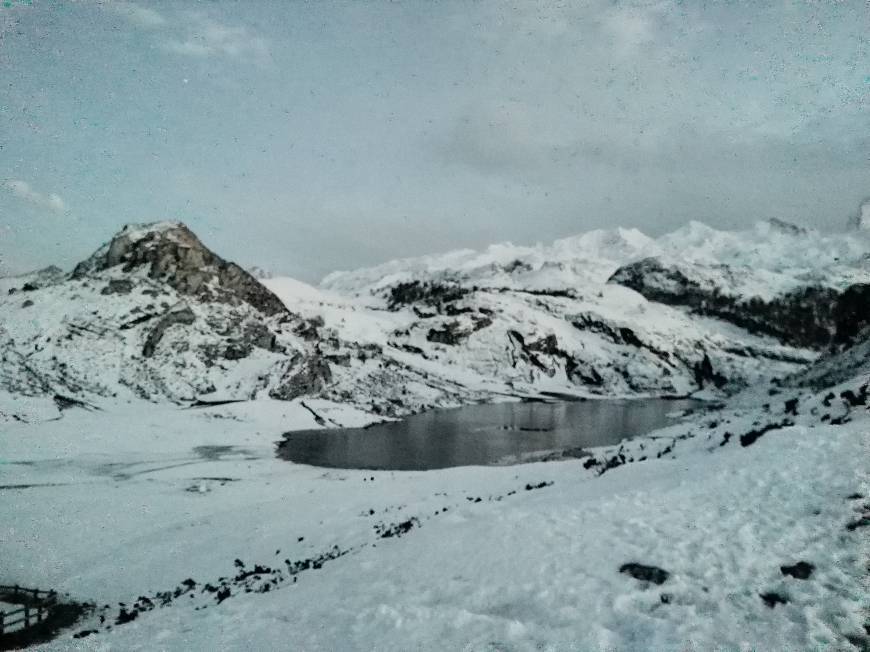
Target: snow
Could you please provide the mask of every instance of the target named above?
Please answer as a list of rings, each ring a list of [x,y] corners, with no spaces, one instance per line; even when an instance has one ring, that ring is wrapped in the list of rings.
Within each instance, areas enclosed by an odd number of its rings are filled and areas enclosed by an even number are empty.
[[[14,624],[8,624],[4,623],[4,632],[12,632],[17,631],[25,627],[24,621],[18,619],[23,617],[23,614],[16,614],[13,616],[9,616],[8,619],[18,621]],[[0,601],[0,613],[10,614],[22,608],[22,605],[18,603],[12,603]]]
[[[322,288],[362,297],[390,285],[416,278],[453,278],[469,285],[548,289],[576,289],[604,282],[622,265],[649,257],[662,256],[696,267],[707,267],[712,275],[726,266],[732,268],[747,286],[735,289],[735,293],[753,296],[757,288],[766,288],[775,293],[789,290],[803,280],[819,279],[826,284],[841,287],[855,281],[854,267],[866,267],[861,261],[870,249],[870,242],[863,232],[825,234],[777,220],[761,221],[746,231],[720,231],[695,220],[655,240],[636,229],[600,229],[556,241],[552,245],[516,246],[509,243],[494,245],[483,251],[463,250],[394,261],[370,268],[329,274],[321,284]],[[505,272],[515,260],[524,264],[515,271]]]
[[[668,260],[711,292],[769,299],[794,288],[816,283],[836,288],[870,279],[866,237],[858,233],[825,236],[782,223],[764,222],[745,232],[720,232],[697,222],[655,240],[634,229],[601,229],[538,246],[494,245],[480,252],[468,250],[390,262],[374,268],[333,274],[318,288],[289,278],[262,279],[295,316],[289,320],[266,320],[252,307],[194,300],[148,277],[145,267],[129,273],[118,267],[69,280],[46,274],[0,280],[0,387],[21,393],[75,395],[91,403],[110,396],[180,402],[200,397],[243,399],[266,395],[289,382],[308,360],[318,360],[329,367],[329,377],[315,393],[322,398],[353,404],[372,413],[395,416],[432,407],[552,392],[581,396],[635,396],[688,393],[697,389],[693,367],[706,355],[734,389],[773,377],[795,374],[818,353],[784,345],[773,338],[754,335],[721,320],[698,317],[687,309],[659,304],[607,280],[618,267],[652,255]],[[409,280],[459,288],[462,297],[445,306],[421,301],[405,306],[390,303],[390,289]],[[186,303],[195,315],[194,323],[169,326],[152,358],[143,359],[144,345],[164,314]],[[555,337],[558,350],[531,355],[511,341],[512,331],[531,344]],[[123,236],[137,239],[154,230],[177,229],[177,222],[126,227]],[[264,336],[249,354],[238,342],[249,341],[248,327],[275,334],[274,346]],[[130,294],[104,293],[111,282],[132,281]],[[459,331],[458,342],[438,341],[437,332]]]
[[[133,224],[126,225],[119,234],[125,236],[132,244],[153,233],[161,233],[174,230],[182,226],[182,222],[165,220],[151,223]]]
[[[844,526],[859,516],[863,501],[847,499],[857,492],[867,497],[868,411],[822,392],[787,390],[773,397],[759,387],[738,396],[723,410],[699,414],[664,430],[594,454],[601,461],[619,452],[634,460],[600,474],[584,460],[502,467],[466,467],[424,472],[378,472],[313,468],[276,460],[273,445],[285,430],[318,427],[311,410],[345,425],[363,425],[370,417],[355,409],[321,400],[245,402],[197,410],[135,402],[102,405],[103,411],[66,410],[60,420],[4,425],[3,486],[5,530],[0,572],[5,582],[68,591],[74,598],[112,605],[109,623],[119,611],[115,604],[173,588],[188,577],[201,585],[238,572],[233,561],[283,567],[283,560],[306,559],[337,547],[351,552],[281,583],[268,593],[245,593],[233,587],[232,596],[217,605],[213,594],[199,592],[108,630],[93,617],[72,631],[93,628],[100,632],[82,640],[66,632],[46,650],[247,649],[435,650],[696,649],[854,649],[845,637],[861,637],[865,538]],[[671,573],[660,587],[619,573],[620,565],[631,562],[654,565]],[[747,447],[738,444],[739,433],[788,418],[794,424],[771,430]],[[816,569],[808,581],[783,575],[779,566],[809,561]],[[420,523],[399,537],[379,538],[377,527],[413,519]],[[759,596],[767,592],[781,593],[789,602],[770,609]],[[830,390],[858,392],[867,377],[857,377]],[[834,426],[823,415],[852,419]],[[790,398],[797,398],[797,416],[787,411]],[[13,398],[0,395],[1,409]]]

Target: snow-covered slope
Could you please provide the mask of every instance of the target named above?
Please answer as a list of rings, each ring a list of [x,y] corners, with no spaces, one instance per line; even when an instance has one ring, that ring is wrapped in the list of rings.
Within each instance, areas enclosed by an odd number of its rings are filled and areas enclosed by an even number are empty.
[[[0,386],[22,394],[60,395],[90,401],[97,397],[137,397],[192,401],[196,396],[250,398],[261,390],[280,388],[289,381],[306,356],[303,320],[289,313],[282,303],[244,271],[210,252],[182,224],[167,222],[141,227],[127,227],[75,269],[70,277],[53,272],[0,280]]]
[[[820,283],[834,287],[845,287],[866,278],[870,269],[870,238],[858,231],[827,235],[778,220],[761,221],[747,231],[720,231],[695,221],[657,239],[650,238],[636,229],[595,230],[581,235],[556,241],[548,246],[539,244],[533,247],[515,246],[508,243],[492,246],[481,252],[467,250],[394,261],[371,268],[330,274],[322,282],[323,288],[351,295],[371,294],[398,283],[417,279],[450,280],[469,286],[502,287],[531,290],[576,290],[587,284],[604,282],[623,265],[651,257],[663,257],[673,261],[722,270],[720,283],[737,294],[767,298],[804,285]]]
[[[290,307],[247,272],[210,251],[182,223],[164,222],[125,227],[68,275],[54,268],[23,276],[0,279],[0,389],[28,396],[49,396],[65,407],[75,400],[95,405],[106,399],[139,397],[156,401],[247,400],[262,394],[289,401],[298,396],[328,395],[347,403],[356,403],[377,414],[407,413],[432,406],[485,398],[490,394],[429,375],[425,370],[407,367],[399,360],[382,356],[380,345],[357,337],[360,322],[347,302],[299,283],[281,280],[275,282]],[[328,310],[327,301],[335,302],[337,313],[348,313],[353,326],[342,340],[339,328],[325,328],[321,313]],[[334,319],[339,327],[344,317]]]
[[[852,301],[845,312],[838,307],[847,290],[870,282],[865,234],[825,236],[780,222],[765,222],[746,232],[720,232],[695,222],[656,241],[633,229],[599,230],[531,248],[497,244],[482,252],[465,251],[394,261],[374,268],[331,274],[319,288],[286,278],[256,278],[210,251],[181,223],[164,222],[125,228],[68,276],[52,269],[27,277],[0,280],[0,343],[0,387],[22,393],[72,396],[87,401],[115,395],[170,399],[246,399],[262,393],[282,400],[308,395],[356,405],[373,413],[394,416],[433,407],[504,397],[555,395],[592,396],[681,395],[704,389],[732,391],[764,379],[793,375],[813,360],[839,332],[837,322],[866,319],[864,301]]]
[[[570,461],[415,472],[325,469],[287,463],[275,458],[273,443],[287,429],[319,428],[311,410],[343,423],[364,423],[368,415],[324,401],[258,401],[193,410],[136,402],[100,412],[71,410],[49,423],[7,425],[4,452],[4,515],[13,526],[6,531],[0,573],[6,583],[57,589],[69,599],[96,604],[94,612],[40,649],[53,650],[397,650],[718,650],[865,650],[870,641],[866,631],[866,534],[870,519],[866,462],[870,421],[866,376],[817,390],[758,387],[735,398],[722,409],[698,413],[670,427]]]
[[[870,281],[869,238],[857,232],[826,236],[773,219],[742,232],[719,231],[695,222],[656,240],[633,229],[598,230],[543,246],[495,245],[481,252],[465,251],[395,261],[371,268],[326,276],[321,288],[353,299],[353,311],[375,317],[358,336],[347,326],[356,322],[341,311],[324,315],[328,326],[340,321],[346,338],[377,336],[377,313],[385,314],[378,343],[392,345],[440,366],[501,379],[510,391],[533,393],[539,391],[589,394],[686,393],[705,385],[738,387],[768,377],[792,374],[828,344],[837,331],[837,303],[845,288]]]
[[[54,270],[0,281],[0,422],[3,426],[4,541],[0,564],[2,583],[57,589],[64,599],[95,603],[84,619],[44,646],[49,650],[339,649],[343,650],[780,649],[866,650],[870,644],[866,607],[870,369],[868,290],[861,235],[830,239],[769,224],[746,234],[721,234],[696,225],[655,242],[632,231],[597,232],[544,247],[500,247],[409,261],[332,277],[325,290],[280,277],[258,282],[206,249],[180,224],[126,229],[69,277]],[[366,425],[378,416],[506,395],[683,393],[703,386],[736,389],[757,383],[685,416],[673,426],[568,461],[416,472],[321,469],[278,460],[273,445],[287,430]],[[731,306],[766,304],[819,285],[833,296],[831,344],[802,348],[705,314],[687,301],[655,301],[608,278],[652,256],[693,272],[684,285],[668,286],[666,273],[640,280],[674,299],[688,287],[732,297]],[[197,397],[253,399],[186,410],[160,400]],[[818,247],[819,259],[802,259],[803,246]],[[809,309],[820,294],[806,291]]]

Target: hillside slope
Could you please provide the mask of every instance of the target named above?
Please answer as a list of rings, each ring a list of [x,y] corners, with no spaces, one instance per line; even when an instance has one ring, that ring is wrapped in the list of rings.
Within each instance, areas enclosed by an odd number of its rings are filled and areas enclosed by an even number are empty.
[[[545,246],[495,245],[482,252],[465,251],[394,261],[374,268],[331,274],[319,288],[286,278],[257,278],[209,250],[180,222],[125,227],[68,275],[53,267],[24,277],[0,279],[0,389],[20,394],[59,396],[89,402],[116,395],[175,401],[249,399],[262,394],[285,400],[315,396],[357,406],[376,415],[400,415],[432,407],[509,397],[683,395],[697,391],[732,392],[757,382],[796,374],[835,341],[855,335],[843,327],[867,323],[866,287],[870,280],[865,233],[824,236],[782,223],[765,222],[744,233],[720,232],[696,223],[656,240],[634,230],[594,231]]]

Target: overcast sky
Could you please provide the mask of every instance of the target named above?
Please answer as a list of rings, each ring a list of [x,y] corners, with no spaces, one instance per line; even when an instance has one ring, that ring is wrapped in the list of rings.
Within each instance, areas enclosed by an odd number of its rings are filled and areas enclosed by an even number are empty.
[[[126,223],[175,218],[187,222],[218,254],[313,282],[332,270],[364,266],[392,258],[506,241],[532,245],[597,227],[635,226],[655,236],[694,219],[725,229],[772,217],[838,231],[870,190],[870,9],[865,0],[780,2],[637,1],[510,2],[128,2],[1,0],[0,22],[0,273],[18,272],[56,263],[69,268]]]

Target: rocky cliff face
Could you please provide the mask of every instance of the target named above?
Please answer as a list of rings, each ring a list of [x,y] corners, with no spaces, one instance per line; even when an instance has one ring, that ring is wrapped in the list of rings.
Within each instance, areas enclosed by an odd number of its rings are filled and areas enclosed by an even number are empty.
[[[213,253],[183,224],[168,222],[124,228],[68,276],[53,270],[15,279],[2,279],[0,309],[5,317],[0,326],[0,388],[22,393],[97,396],[133,395],[146,398],[181,401],[211,395],[247,398],[277,382],[313,353],[311,345],[293,331],[302,320],[291,314],[277,297],[238,266]]]
[[[120,266],[126,274],[143,268],[150,279],[163,282],[183,295],[189,295],[200,300],[233,303],[246,302],[268,317],[286,312],[285,305],[250,274],[234,263],[226,261],[204,246],[196,236],[182,223],[165,222],[139,226],[127,226],[90,258],[76,266],[72,274],[72,279],[79,279]]]
[[[153,400],[244,399],[259,395],[285,400],[314,395],[356,405],[372,413],[396,416],[423,409],[503,396],[628,396],[690,393],[700,389],[727,392],[770,377],[795,377],[828,346],[846,348],[866,339],[870,281],[864,241],[848,237],[830,239],[787,224],[765,223],[747,235],[719,232],[696,223],[655,241],[634,230],[597,231],[542,247],[495,246],[481,253],[467,251],[390,263],[375,269],[331,275],[330,287],[315,288],[291,279],[258,279],[209,250],[181,223],[166,222],[125,228],[67,276],[55,270],[0,281],[0,389],[25,394],[57,394],[81,400],[102,396],[139,396]]]
[[[735,273],[727,267],[720,267],[716,271],[722,283],[709,282],[709,270],[682,263],[669,263],[654,256],[620,267],[608,281],[630,288],[652,301],[688,308],[695,314],[714,317],[734,324],[752,333],[769,335],[790,346],[824,349],[833,344],[848,341],[870,318],[870,306],[866,284],[855,284],[842,289],[813,283],[787,290],[771,297],[747,296],[735,293],[728,283]]]

